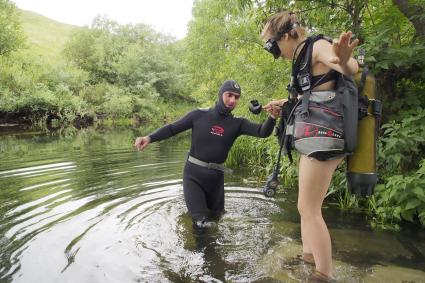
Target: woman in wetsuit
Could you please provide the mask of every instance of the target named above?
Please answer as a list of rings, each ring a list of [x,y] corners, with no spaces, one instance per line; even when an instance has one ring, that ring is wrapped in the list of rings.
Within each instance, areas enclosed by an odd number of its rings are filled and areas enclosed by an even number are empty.
[[[167,125],[144,137],[137,137],[134,146],[139,150],[143,150],[148,144],[166,139],[186,130],[192,129],[192,141],[187,161],[184,169],[183,186],[185,201],[192,218],[195,228],[206,228],[212,224],[211,220],[220,216],[224,210],[224,173],[225,169],[223,165],[234,142],[241,135],[246,135],[265,138],[271,134],[274,128],[275,120],[279,112],[269,108],[270,117],[262,124],[253,123],[244,118],[234,117],[231,113],[238,103],[241,93],[241,88],[235,81],[229,80],[224,82],[219,91],[216,106],[208,109],[197,109],[190,112],[178,121]]]
[[[299,168],[299,183],[298,208],[301,218],[301,234],[303,246],[303,257],[304,261],[315,264],[316,269],[311,275],[312,279],[325,282],[332,281],[332,259],[331,238],[321,211],[322,204],[326,195],[334,172],[344,157],[343,155],[336,156],[331,154],[313,158],[300,153]],[[359,41],[355,40],[350,44],[351,32],[341,34],[340,38],[332,44],[325,40],[317,40],[313,46],[311,68],[311,85],[315,86],[311,91],[334,91],[335,85],[336,72],[351,76],[358,71],[358,64],[352,57],[352,51]],[[299,26],[298,20],[295,14],[285,11],[273,15],[266,24],[261,35],[266,44],[265,48],[277,58],[290,59],[296,59],[299,54],[296,50],[301,50],[305,36],[305,30]],[[272,102],[265,106],[268,110],[281,108],[287,99]],[[295,87],[299,95],[304,94],[300,85],[296,83]]]

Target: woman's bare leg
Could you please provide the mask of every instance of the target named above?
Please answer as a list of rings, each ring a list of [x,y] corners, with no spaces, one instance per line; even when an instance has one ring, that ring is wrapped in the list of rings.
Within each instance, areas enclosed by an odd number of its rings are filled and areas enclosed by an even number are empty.
[[[301,218],[301,231],[303,243],[303,252],[307,253],[310,252],[313,254],[317,270],[331,277],[332,269],[332,256],[331,239],[326,225],[322,216],[321,207],[329,187],[334,171],[343,158],[332,160],[322,162],[302,155],[300,159],[299,170],[299,185],[298,208]]]
[[[303,253],[307,254],[311,254],[312,252],[312,251],[308,243],[308,238],[305,234],[305,222],[301,217],[301,235],[303,246]]]

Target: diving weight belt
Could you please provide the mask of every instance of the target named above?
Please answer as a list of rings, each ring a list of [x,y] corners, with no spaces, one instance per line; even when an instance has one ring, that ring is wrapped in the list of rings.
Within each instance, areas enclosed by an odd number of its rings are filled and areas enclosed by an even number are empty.
[[[232,174],[233,170],[229,168],[224,167],[224,164],[212,163],[205,162],[194,157],[190,155],[188,155],[187,161],[202,167],[206,167],[206,168],[218,170],[223,172],[226,173]]]

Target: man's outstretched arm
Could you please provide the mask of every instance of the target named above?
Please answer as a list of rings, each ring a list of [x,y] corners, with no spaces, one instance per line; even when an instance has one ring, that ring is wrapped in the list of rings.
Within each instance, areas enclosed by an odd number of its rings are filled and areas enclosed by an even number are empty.
[[[160,141],[171,137],[179,133],[192,128],[193,124],[193,119],[196,114],[197,110],[194,110],[185,115],[184,117],[173,123],[164,126],[158,129],[149,135],[144,137],[137,137],[134,146],[139,150],[143,150],[147,145],[153,142]]]
[[[276,119],[271,116],[269,116],[266,121],[261,124],[254,123],[246,119],[243,119],[242,121],[240,133],[242,135],[247,135],[251,136],[264,138],[270,136],[270,135],[273,131],[274,127],[276,123]]]

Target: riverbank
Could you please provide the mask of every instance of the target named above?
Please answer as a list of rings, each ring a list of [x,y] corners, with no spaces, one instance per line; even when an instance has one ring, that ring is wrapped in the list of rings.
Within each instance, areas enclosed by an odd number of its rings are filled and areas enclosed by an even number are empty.
[[[67,117],[61,116],[57,114],[41,115],[37,113],[28,113],[0,112],[0,131],[8,128],[25,129],[30,129],[35,127],[40,129],[44,128],[51,130],[72,126],[78,129],[93,126],[104,126],[108,127],[123,126],[133,127],[135,128],[144,126],[148,124],[151,126],[158,127],[164,124],[168,123],[177,119],[195,107],[193,104],[187,102],[176,104],[168,102],[162,102],[156,106],[156,114],[146,113],[135,113],[130,116],[121,115],[111,116],[104,113],[95,113],[91,115],[74,115],[70,121]]]

